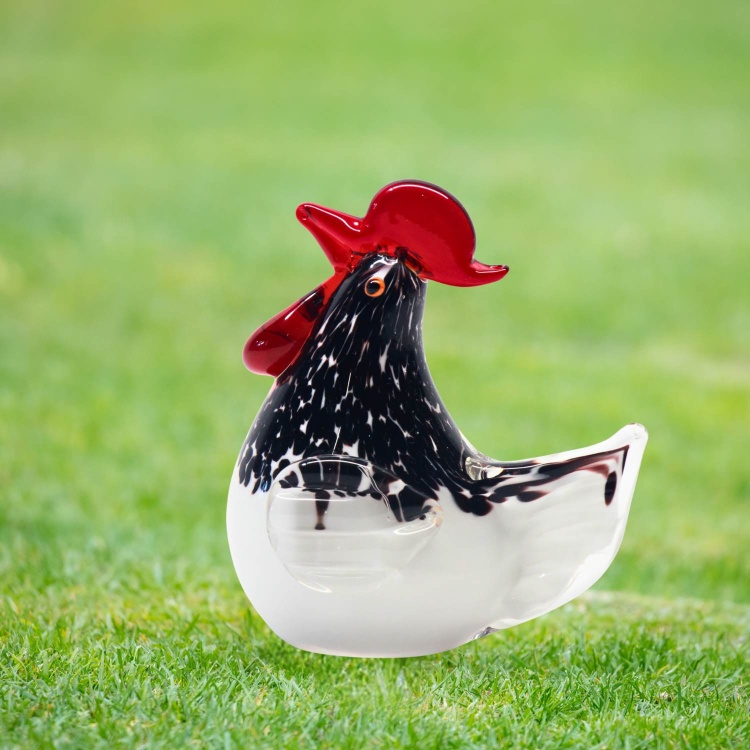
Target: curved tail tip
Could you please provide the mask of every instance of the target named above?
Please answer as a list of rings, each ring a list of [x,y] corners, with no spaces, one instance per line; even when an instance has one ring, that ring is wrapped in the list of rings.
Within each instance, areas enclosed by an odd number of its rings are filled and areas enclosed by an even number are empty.
[[[631,423],[625,428],[630,430],[630,434],[633,441],[644,441],[648,440],[649,434],[647,428],[643,425],[639,423]]]

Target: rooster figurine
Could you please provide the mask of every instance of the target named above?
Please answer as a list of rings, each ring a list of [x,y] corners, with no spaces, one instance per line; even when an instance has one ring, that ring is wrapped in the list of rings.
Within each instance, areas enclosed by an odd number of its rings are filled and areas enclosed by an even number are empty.
[[[422,321],[428,279],[456,286],[475,286],[503,279],[509,268],[474,261],[475,235],[468,213],[454,197],[432,184],[404,180],[382,188],[362,219],[313,204],[300,205],[296,217],[313,234],[334,267],[333,277],[258,329],[244,347],[244,362],[251,371],[276,378],[241,450],[229,491],[227,521],[231,553],[241,584],[258,613],[275,633],[297,647],[319,653],[356,656],[414,656],[440,652],[549,612],[584,592],[606,571],[620,546],[647,437],[642,425],[629,424],[608,440],[585,449],[519,461],[494,461],[476,450],[460,432],[436,391],[423,352]]]

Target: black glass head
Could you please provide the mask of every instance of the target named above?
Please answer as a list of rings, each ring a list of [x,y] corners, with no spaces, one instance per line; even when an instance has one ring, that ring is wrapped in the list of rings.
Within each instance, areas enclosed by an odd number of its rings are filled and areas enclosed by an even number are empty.
[[[366,348],[375,348],[389,344],[397,348],[421,346],[421,328],[427,284],[400,259],[378,254],[374,254],[365,258],[338,287],[310,338],[314,349],[329,349],[325,342],[336,343],[335,349],[355,355],[366,343]],[[350,340],[350,347],[345,347],[344,340]]]

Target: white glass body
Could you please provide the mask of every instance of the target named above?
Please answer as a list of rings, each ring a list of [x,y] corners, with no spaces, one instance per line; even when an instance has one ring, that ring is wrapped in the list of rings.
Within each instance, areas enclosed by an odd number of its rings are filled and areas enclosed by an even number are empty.
[[[607,570],[621,543],[647,437],[646,428],[632,423],[604,442],[586,449],[535,459],[545,465],[628,447],[627,460],[611,503],[602,501],[603,476],[589,471],[561,477],[546,496],[529,503],[510,498],[484,517],[463,512],[448,494],[439,495],[440,524],[416,532],[430,537],[415,541],[416,551],[387,552],[379,562],[368,543],[389,538],[387,524],[377,519],[368,525],[367,517],[378,502],[357,497],[349,502],[366,506],[364,517],[326,530],[328,548],[316,549],[313,502],[303,500],[287,514],[291,518],[274,523],[274,491],[254,493],[234,475],[229,491],[227,526],[232,559],[244,591],[261,617],[278,636],[301,649],[326,654],[379,657],[417,656],[444,651],[491,632],[515,625],[560,607],[590,587]],[[306,522],[295,527],[294,515]]]

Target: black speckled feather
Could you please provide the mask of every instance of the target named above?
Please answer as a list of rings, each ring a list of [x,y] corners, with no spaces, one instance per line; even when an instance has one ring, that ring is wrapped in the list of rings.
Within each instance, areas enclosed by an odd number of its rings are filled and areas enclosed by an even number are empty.
[[[375,254],[366,257],[336,290],[294,364],[278,378],[249,432],[239,458],[239,480],[254,492],[267,491],[278,474],[293,462],[320,456],[354,456],[367,463],[376,484],[403,522],[418,518],[441,487],[447,488],[462,511],[482,516],[512,496],[526,503],[547,495],[546,485],[576,471],[592,471],[604,476],[606,504],[612,501],[628,448],[546,464],[535,462],[495,462],[477,453],[462,436],[440,398],[428,370],[422,344],[422,321],[427,285],[400,260]],[[351,487],[313,478],[310,468],[300,481],[317,497],[322,518],[330,488],[353,492]],[[376,275],[383,278],[386,287],[380,296],[369,296],[364,290],[369,279]]]

